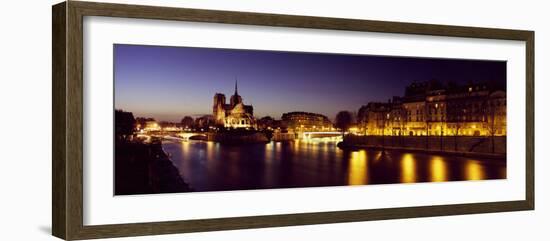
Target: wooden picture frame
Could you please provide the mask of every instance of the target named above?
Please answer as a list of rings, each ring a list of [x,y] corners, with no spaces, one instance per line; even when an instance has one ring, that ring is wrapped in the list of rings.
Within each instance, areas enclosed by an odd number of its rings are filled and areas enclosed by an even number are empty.
[[[529,31],[393,22],[298,16],[190,9],[69,1],[53,5],[52,23],[53,27],[52,56],[53,103],[52,196],[52,232],[54,236],[68,240],[163,234],[300,225],[437,216],[527,210],[534,210],[534,31]],[[525,158],[526,172],[525,200],[482,203],[375,209],[243,217],[142,223],[87,226],[83,224],[83,22],[83,16],[99,16],[219,23],[357,31],[409,34],[524,41],[526,45],[525,53],[526,67],[526,154]]]

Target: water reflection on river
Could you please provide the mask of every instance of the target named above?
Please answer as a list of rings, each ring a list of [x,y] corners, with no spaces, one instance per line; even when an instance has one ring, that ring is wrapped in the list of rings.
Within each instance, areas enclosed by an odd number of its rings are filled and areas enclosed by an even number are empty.
[[[336,147],[337,139],[328,138],[285,142],[272,142],[265,144],[230,146],[212,142],[196,141],[185,141],[181,142],[167,141],[163,142],[163,148],[167,152],[185,180],[196,191],[212,191],[275,188],[327,186],[378,184],[451,181],[458,180],[506,179],[506,169],[505,160],[486,160],[392,151],[385,152],[360,150],[356,151],[344,151]]]

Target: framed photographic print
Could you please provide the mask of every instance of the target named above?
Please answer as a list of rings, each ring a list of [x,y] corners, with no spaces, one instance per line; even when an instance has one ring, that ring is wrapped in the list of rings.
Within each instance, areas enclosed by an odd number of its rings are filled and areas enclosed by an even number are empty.
[[[534,32],[530,31],[238,12],[68,1],[53,6],[53,235],[68,240],[360,221],[525,210],[534,210]]]

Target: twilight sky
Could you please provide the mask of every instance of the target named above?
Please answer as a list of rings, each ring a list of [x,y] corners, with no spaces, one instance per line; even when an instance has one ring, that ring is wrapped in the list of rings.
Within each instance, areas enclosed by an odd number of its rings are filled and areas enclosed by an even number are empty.
[[[235,78],[237,79],[239,92],[245,104],[252,104],[254,108],[254,115],[259,118],[268,115],[279,119],[284,112],[301,111],[320,113],[333,119],[338,111],[345,110],[356,112],[360,106],[372,101],[386,101],[394,95],[402,96],[406,86],[414,81],[423,81],[433,79],[463,83],[471,81],[506,81],[506,63],[502,61],[484,61],[355,55],[222,49],[181,47],[170,47],[114,44],[115,108],[133,112],[136,117],[152,117],[158,120],[179,122],[186,115],[194,116],[208,114],[212,114],[213,97],[216,92],[224,93],[228,102],[234,91]]]

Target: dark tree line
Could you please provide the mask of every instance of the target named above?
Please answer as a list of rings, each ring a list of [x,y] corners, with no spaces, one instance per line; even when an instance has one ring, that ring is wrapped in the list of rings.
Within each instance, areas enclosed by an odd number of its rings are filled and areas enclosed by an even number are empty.
[[[123,140],[128,140],[129,137],[133,135],[136,125],[136,120],[134,117],[132,112],[127,112],[120,110],[115,110],[115,133],[116,139],[120,141]]]
[[[352,115],[349,111],[341,111],[337,113],[335,120],[335,127],[341,130],[342,132],[342,136],[344,136],[345,132],[349,129],[351,125],[353,120]]]

